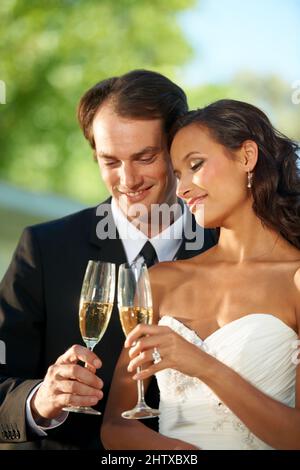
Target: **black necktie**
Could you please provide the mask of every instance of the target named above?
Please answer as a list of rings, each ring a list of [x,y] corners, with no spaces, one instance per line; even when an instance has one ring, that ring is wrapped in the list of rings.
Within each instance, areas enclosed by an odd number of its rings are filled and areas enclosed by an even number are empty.
[[[152,244],[148,241],[147,241],[143,247],[140,253],[141,256],[143,257],[146,264],[148,268],[150,267],[158,261],[157,255],[155,250]]]

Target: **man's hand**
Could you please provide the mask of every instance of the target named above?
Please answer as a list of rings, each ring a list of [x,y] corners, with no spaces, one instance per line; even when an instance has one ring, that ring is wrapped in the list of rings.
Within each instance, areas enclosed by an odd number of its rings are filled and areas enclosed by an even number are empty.
[[[103,396],[102,388],[104,383],[95,374],[96,369],[101,367],[101,361],[95,354],[84,347],[79,345],[74,345],[58,358],[54,365],[50,366],[40,388],[36,392],[31,401],[31,408],[34,418],[40,418],[51,419],[59,416],[64,406],[91,406],[96,405]],[[86,367],[82,367],[76,363],[80,360],[86,363]]]

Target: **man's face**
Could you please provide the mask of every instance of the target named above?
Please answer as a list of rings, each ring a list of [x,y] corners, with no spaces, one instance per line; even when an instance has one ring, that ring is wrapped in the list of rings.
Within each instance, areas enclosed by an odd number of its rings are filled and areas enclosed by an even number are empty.
[[[173,204],[176,200],[176,182],[166,144],[166,137],[162,128],[162,123],[161,119],[149,120],[141,120],[121,117],[116,114],[109,103],[100,108],[93,121],[93,129],[97,159],[104,182],[113,197],[127,217],[131,218],[129,214],[134,205],[143,205],[148,213],[151,209],[151,205],[164,203]]]

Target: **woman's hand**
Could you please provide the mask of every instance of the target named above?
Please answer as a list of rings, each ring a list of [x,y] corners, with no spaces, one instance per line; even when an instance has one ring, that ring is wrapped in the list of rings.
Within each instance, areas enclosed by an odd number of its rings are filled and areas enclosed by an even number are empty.
[[[125,347],[130,348],[129,355],[131,359],[128,368],[129,372],[135,371],[138,366],[142,366],[143,370],[138,374],[134,375],[133,379],[144,379],[149,377],[161,370],[168,368],[175,369],[187,375],[200,378],[204,365],[204,360],[207,354],[193,344],[187,341],[168,327],[156,325],[147,325],[139,324],[128,336],[125,343]],[[152,355],[155,347],[158,350],[162,360],[158,363],[154,364]]]

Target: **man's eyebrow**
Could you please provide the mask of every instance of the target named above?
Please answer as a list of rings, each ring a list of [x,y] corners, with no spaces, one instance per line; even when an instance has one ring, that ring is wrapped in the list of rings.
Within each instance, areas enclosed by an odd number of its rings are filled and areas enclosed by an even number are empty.
[[[114,156],[106,153],[104,152],[98,151],[100,152],[96,152],[98,153],[96,154],[98,158],[111,159],[116,159],[118,158]]]
[[[155,146],[148,146],[131,155],[130,157],[135,158],[141,157],[142,156],[146,154],[152,153],[156,153],[159,151],[161,151],[161,147]],[[96,153],[98,158],[109,159],[113,159],[117,160],[119,158],[101,151],[100,151]]]
[[[145,154],[152,153],[158,153],[156,152],[161,151],[161,147],[155,146],[147,146],[140,151],[133,154],[132,153],[132,157],[136,158],[141,156]]]

